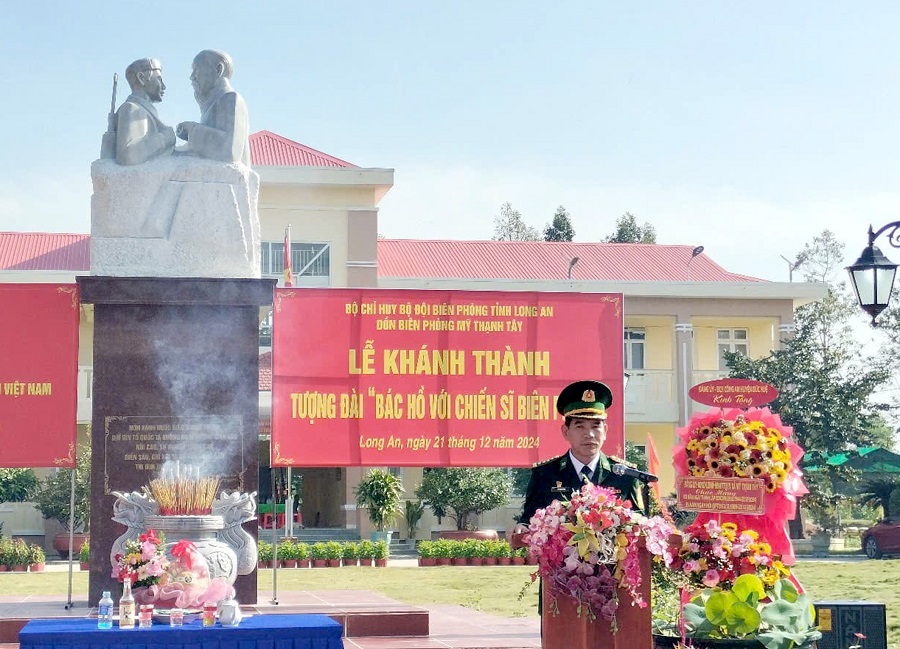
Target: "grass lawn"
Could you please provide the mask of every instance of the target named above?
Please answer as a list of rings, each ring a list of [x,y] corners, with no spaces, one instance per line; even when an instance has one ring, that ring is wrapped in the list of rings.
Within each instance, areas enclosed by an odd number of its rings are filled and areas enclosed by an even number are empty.
[[[434,568],[400,567],[382,569],[368,568],[297,570],[280,570],[278,574],[278,591],[303,590],[371,590],[403,602],[416,605],[455,604],[506,617],[537,615],[537,586],[531,586],[522,602],[518,600],[518,593],[530,579],[531,567],[508,567]],[[900,560],[829,562],[802,562],[795,567],[795,572],[814,600],[862,600],[886,604],[889,648],[900,649]],[[0,594],[66,594],[67,574],[53,572],[40,574],[0,573]],[[259,578],[260,599],[264,602],[272,588],[271,571],[261,571]],[[87,575],[76,572],[73,581],[74,594],[87,593]]]

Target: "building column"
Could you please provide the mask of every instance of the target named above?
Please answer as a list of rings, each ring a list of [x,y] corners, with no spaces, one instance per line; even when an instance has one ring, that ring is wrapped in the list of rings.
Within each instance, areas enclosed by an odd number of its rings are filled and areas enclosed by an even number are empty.
[[[676,358],[676,378],[675,382],[680,425],[685,426],[690,418],[692,409],[688,392],[693,385],[693,327],[690,321],[675,323]],[[680,320],[688,320],[688,318],[679,317]]]

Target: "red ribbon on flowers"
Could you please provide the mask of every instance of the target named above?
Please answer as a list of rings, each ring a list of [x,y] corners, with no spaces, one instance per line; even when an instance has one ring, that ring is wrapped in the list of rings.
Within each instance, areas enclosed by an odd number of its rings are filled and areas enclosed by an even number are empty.
[[[186,568],[191,569],[192,567],[191,553],[197,551],[196,547],[192,542],[185,540],[181,540],[172,548],[171,553],[172,555],[181,561],[181,562]]]
[[[140,535],[139,539],[142,543],[148,541],[156,545],[160,545],[160,540],[156,535],[154,530],[148,529],[146,533]]]

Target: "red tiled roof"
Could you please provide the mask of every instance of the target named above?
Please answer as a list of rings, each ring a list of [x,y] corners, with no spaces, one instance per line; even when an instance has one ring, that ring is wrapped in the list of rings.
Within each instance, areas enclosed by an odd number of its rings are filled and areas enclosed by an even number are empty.
[[[90,268],[89,234],[0,232],[0,270],[26,270],[30,271],[51,270],[86,271]]]
[[[249,135],[251,154],[251,166],[302,166],[354,168],[357,166],[345,161],[266,130]]]
[[[600,243],[422,240],[379,239],[378,244],[378,276],[383,277],[412,278],[545,280],[566,279],[570,261],[577,256],[578,261],[572,268],[572,279],[587,281],[655,282],[680,281],[723,282],[761,282],[765,280],[728,272],[703,253],[692,260],[693,246],[679,245]]]
[[[259,355],[259,391],[272,391],[272,352],[269,351]]]

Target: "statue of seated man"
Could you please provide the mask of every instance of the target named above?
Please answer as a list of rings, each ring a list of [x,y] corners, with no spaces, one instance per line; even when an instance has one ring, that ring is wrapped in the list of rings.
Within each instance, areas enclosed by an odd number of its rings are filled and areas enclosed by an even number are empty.
[[[233,64],[230,55],[216,50],[203,50],[194,58],[190,80],[194,89],[194,94],[201,111],[200,123],[187,121],[178,124],[176,131],[178,137],[187,141],[187,147],[181,152],[228,163],[239,162],[250,166],[249,127],[248,113],[244,100],[232,87],[230,81],[233,74]]]
[[[116,161],[121,165],[137,165],[157,157],[170,154],[174,148],[176,142],[175,131],[161,121],[153,104],[161,101],[166,88],[162,78],[161,66],[158,60],[145,58],[134,61],[127,68],[125,74],[132,92],[117,111],[116,128]]]

